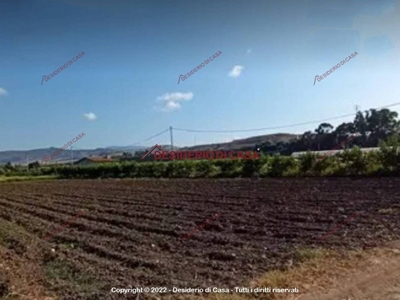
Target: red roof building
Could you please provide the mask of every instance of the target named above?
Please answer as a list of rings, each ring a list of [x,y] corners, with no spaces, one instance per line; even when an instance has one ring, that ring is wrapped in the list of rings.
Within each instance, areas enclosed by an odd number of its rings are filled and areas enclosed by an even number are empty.
[[[74,164],[79,165],[85,165],[101,163],[105,163],[114,162],[115,160],[109,157],[85,157],[75,162]]]

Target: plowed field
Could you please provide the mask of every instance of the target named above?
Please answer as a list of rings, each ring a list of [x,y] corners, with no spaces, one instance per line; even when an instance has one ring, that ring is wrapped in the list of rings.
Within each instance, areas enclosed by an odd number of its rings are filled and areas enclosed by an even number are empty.
[[[270,270],[284,268],[291,258],[296,265],[295,249],[302,247],[373,247],[384,241],[400,237],[400,179],[395,178],[355,179],[342,178],[328,179],[309,179],[211,180],[78,180],[10,183],[0,184],[0,218],[18,223],[31,234],[43,239],[50,236],[48,240],[49,246],[71,263],[77,271],[89,272],[109,288],[114,287],[206,287],[232,288],[236,286],[247,286],[250,280]],[[87,299],[73,291],[64,290],[65,299]],[[95,299],[109,299],[109,292]]]

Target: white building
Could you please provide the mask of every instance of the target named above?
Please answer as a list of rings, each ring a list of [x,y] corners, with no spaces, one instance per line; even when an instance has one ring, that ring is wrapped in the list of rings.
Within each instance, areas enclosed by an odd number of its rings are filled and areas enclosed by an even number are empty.
[[[344,152],[345,150],[346,149],[342,149],[338,150],[333,150],[315,151],[308,151],[309,152],[316,155],[324,156],[329,155],[333,155]],[[380,150],[380,148],[378,147],[373,147],[369,148],[361,148],[359,149],[363,152],[369,152],[374,151],[376,152]],[[304,152],[295,152],[291,154],[291,156],[296,157],[298,157],[307,154],[307,151],[303,151]],[[346,150],[350,150],[352,149],[348,149]]]

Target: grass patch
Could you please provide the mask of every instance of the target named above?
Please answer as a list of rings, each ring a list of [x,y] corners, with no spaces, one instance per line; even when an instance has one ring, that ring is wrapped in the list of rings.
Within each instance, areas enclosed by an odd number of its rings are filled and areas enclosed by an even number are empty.
[[[387,209],[380,209],[378,212],[378,213],[383,214],[393,214],[399,211],[397,210],[399,209],[389,208]]]
[[[36,296],[43,292],[40,282],[40,268],[38,264],[38,259],[36,259],[32,252],[42,253],[40,246],[40,240],[33,235],[29,234],[24,228],[13,222],[7,221],[3,219],[4,215],[0,219],[0,263],[2,266],[0,269],[0,300],[44,299]]]
[[[104,284],[101,284],[98,279],[88,274],[77,271],[69,262],[62,260],[58,259],[54,259],[45,263],[44,268],[44,274],[49,284],[51,284],[52,288],[57,290],[61,292],[64,290],[71,290],[77,293],[82,293],[86,295],[95,295],[104,290]]]
[[[0,245],[7,246],[8,243],[13,240],[26,241],[35,246],[40,240],[40,239],[26,231],[26,229],[11,220],[13,217],[3,211],[0,215]]]
[[[56,245],[60,248],[60,249],[68,251],[68,250],[72,250],[78,248],[78,243],[60,243]]]
[[[28,289],[33,293],[34,288],[47,293],[50,292],[57,294],[60,299],[74,299],[80,295],[85,295],[87,300],[95,300],[104,299],[104,295],[109,291],[108,286],[85,270],[81,272],[76,268],[72,262],[60,257],[60,254],[49,249],[48,244],[35,236],[26,232],[24,228],[13,222],[5,221],[0,218],[0,250],[6,249],[13,255],[6,262],[12,269],[6,274],[12,285],[17,287],[16,289],[18,293],[25,294]],[[64,250],[72,250],[77,247],[72,243],[61,245]],[[0,300],[11,300],[10,295],[0,296]],[[2,263],[2,254],[0,251],[0,263]],[[35,299],[35,297],[22,298],[25,299]],[[30,286],[33,281],[36,285]],[[37,297],[37,299],[45,299],[43,298]]]
[[[16,239],[14,238],[17,236],[27,236],[27,234],[24,230],[14,223],[0,219],[0,245],[9,248],[10,244],[15,244]]]
[[[315,249],[301,248],[303,249],[298,249],[295,253],[295,260],[299,262],[299,263],[303,263],[310,260],[320,258],[326,255],[326,250],[320,249]]]
[[[57,176],[53,175],[42,175],[40,176],[8,176],[10,177],[4,176],[0,176],[0,182],[10,182],[25,181],[29,181],[44,180],[57,179]]]

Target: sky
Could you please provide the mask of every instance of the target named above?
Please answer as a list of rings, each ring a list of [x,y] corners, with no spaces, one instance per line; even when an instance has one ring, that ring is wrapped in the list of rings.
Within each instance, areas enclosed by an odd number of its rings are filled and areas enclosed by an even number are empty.
[[[0,150],[24,150],[62,146],[81,133],[86,134],[73,145],[76,150],[112,146],[167,144],[171,141],[168,129],[172,125],[175,146],[222,142],[234,139],[281,132],[298,134],[317,128],[319,123],[297,126],[283,126],[320,120],[355,113],[355,105],[362,111],[399,102],[400,42],[400,0],[335,0],[331,1],[297,0],[268,1],[264,0],[205,0],[201,1],[169,0],[1,0],[0,5]],[[357,55],[318,83],[315,79],[356,51]],[[216,53],[221,53],[188,78],[180,81],[180,76],[188,73]],[[188,132],[177,129],[215,131],[230,131],[277,127],[283,128],[241,132]],[[42,79],[73,59],[71,64],[47,81]],[[350,116],[329,121],[334,126],[354,119]],[[392,106],[391,110],[398,111],[399,106]],[[148,138],[165,131],[153,139]]]

